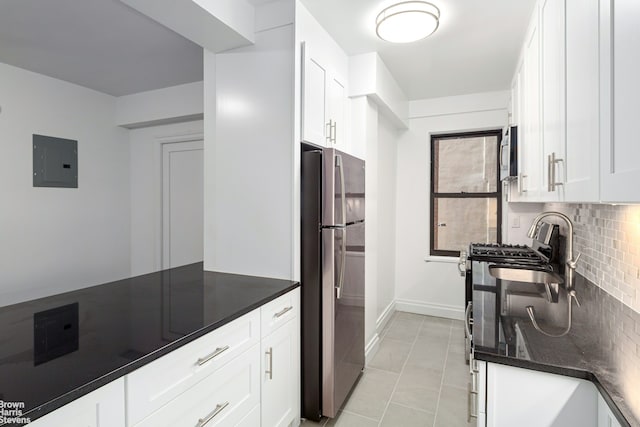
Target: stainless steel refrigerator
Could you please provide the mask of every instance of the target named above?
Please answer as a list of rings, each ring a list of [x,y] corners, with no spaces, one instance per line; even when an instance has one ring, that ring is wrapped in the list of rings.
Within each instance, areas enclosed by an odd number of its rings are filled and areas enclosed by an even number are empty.
[[[364,295],[365,165],[364,161],[334,149],[320,149],[303,144],[301,158],[301,264],[302,316],[302,417],[317,421],[321,416],[334,417],[358,379],[364,367]]]

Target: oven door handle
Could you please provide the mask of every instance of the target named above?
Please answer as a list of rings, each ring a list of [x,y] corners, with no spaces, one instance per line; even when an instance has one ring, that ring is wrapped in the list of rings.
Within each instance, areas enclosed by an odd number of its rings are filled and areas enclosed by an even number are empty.
[[[471,338],[471,325],[473,324],[473,320],[471,319],[472,305],[472,301],[469,301],[466,308],[465,313],[465,324],[464,322],[466,336]]]

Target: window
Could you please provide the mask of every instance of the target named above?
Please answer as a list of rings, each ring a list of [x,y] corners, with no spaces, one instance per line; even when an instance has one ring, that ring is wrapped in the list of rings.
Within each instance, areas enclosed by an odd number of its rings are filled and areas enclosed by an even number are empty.
[[[437,135],[431,136],[431,255],[459,256],[460,251],[468,248],[469,243],[501,242],[501,187],[499,181],[498,153],[502,134],[500,130],[460,134]]]

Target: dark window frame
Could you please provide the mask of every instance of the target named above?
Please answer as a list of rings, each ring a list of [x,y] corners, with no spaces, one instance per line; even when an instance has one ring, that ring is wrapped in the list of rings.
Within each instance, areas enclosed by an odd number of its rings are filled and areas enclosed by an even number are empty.
[[[435,221],[435,203],[437,198],[480,198],[484,199],[489,198],[496,198],[497,204],[497,243],[502,243],[502,186],[500,180],[499,150],[502,139],[502,130],[496,128],[495,130],[477,131],[455,133],[437,134],[432,134],[430,138],[430,222],[429,230],[430,234],[430,256],[441,256],[460,257],[460,251],[442,250],[435,249],[436,226]],[[497,137],[496,152],[496,160],[498,164],[496,176],[496,192],[482,193],[435,193],[435,176],[434,159],[436,159],[435,148],[435,140],[441,140],[480,137],[486,137],[493,136]]]

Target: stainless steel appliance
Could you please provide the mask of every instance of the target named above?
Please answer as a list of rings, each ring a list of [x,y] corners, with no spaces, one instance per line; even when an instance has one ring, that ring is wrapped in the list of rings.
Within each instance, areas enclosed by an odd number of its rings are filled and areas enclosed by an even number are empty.
[[[509,126],[506,130],[500,145],[499,159],[500,165],[500,181],[517,179],[518,174],[518,161],[517,157],[518,153],[517,147],[518,143],[518,136],[517,126]]]
[[[523,341],[522,334],[518,334],[513,319],[515,314],[510,307],[520,307],[524,298],[531,304],[536,304],[536,295],[526,295],[515,282],[502,281],[493,277],[490,273],[489,267],[496,264],[515,266],[524,266],[528,268],[542,268],[551,264],[557,264],[559,247],[561,242],[557,225],[541,223],[530,246],[521,245],[474,243],[470,244],[468,252],[462,252],[459,266],[461,275],[465,276],[465,297],[466,317],[465,334],[466,358],[468,362],[472,347],[481,347],[488,348],[506,355],[512,355],[518,352],[526,352],[526,345]],[[482,319],[482,322],[474,322],[474,319]]]
[[[321,416],[335,417],[364,368],[364,253],[365,165],[364,161],[334,149],[319,149],[313,146],[303,145],[301,159],[301,277],[302,303],[302,417],[312,420],[319,420]]]

